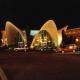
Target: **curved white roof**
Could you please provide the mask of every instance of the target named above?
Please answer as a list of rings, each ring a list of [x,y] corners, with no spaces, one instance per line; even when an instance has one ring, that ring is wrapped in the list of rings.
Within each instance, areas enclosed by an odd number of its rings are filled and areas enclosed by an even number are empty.
[[[62,31],[63,29],[65,33],[68,27],[68,25],[64,27],[58,30],[58,46],[60,46],[62,39]]]
[[[7,21],[5,27],[6,34],[7,38],[8,44],[9,45],[13,44],[17,33],[18,31],[22,37],[24,41],[24,44],[28,43],[27,42],[26,38],[26,34],[21,30],[11,23],[12,22]]]
[[[45,30],[49,33],[51,37],[53,42],[55,45],[56,47],[58,44],[58,34],[56,25],[54,21],[52,20],[48,20],[41,28],[38,33],[41,31],[41,30]],[[31,47],[33,46],[33,43],[36,43],[34,42],[36,37],[37,37],[38,34],[34,37],[34,38],[32,42]]]

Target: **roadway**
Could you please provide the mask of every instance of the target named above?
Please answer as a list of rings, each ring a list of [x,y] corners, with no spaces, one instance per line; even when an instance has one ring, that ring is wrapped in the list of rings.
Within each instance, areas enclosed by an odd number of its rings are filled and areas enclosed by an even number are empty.
[[[67,53],[63,55],[64,54],[60,54],[59,56],[59,52],[57,55],[57,53],[53,53],[52,51],[41,52],[37,51],[30,51],[24,52],[24,51],[22,52],[18,51],[20,52],[12,51],[4,51],[0,52],[0,67],[2,68],[8,79],[9,80],[80,80],[80,54],[67,54]]]

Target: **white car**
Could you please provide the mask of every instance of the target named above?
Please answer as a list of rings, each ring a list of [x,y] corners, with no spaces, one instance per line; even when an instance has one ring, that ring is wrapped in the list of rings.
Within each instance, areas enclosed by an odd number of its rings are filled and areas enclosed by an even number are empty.
[[[14,48],[15,51],[26,51],[30,48],[26,48],[22,47],[24,48]]]

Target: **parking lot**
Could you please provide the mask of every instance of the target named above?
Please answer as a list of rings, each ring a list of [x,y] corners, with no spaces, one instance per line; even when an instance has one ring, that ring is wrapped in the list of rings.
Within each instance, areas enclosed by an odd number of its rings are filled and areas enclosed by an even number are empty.
[[[58,55],[60,54],[58,53],[54,53],[51,51],[25,51],[27,52],[23,51],[22,52],[18,51],[17,52],[15,51],[4,51],[0,52],[0,67],[2,68],[8,79],[9,80],[80,80],[80,54],[71,54],[73,53],[69,54],[67,53],[63,55],[63,54]]]

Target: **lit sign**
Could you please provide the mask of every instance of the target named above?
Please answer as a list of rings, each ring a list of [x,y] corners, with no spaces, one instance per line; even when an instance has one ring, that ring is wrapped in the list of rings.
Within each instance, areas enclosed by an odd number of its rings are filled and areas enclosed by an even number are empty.
[[[39,31],[40,30],[31,30],[30,33],[31,36],[35,36]]]

